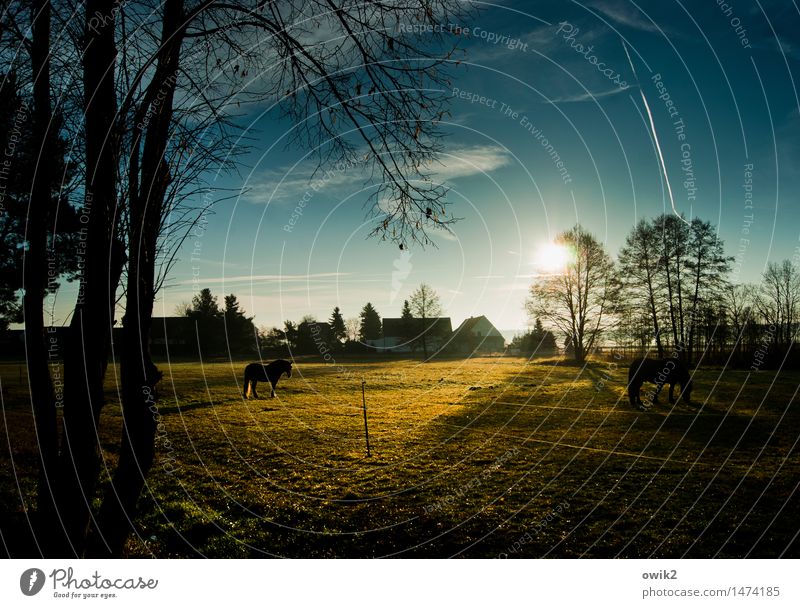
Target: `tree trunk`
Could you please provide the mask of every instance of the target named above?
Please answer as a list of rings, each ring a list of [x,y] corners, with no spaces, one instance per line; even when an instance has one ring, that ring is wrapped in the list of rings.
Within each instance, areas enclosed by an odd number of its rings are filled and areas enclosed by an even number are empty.
[[[43,301],[47,288],[47,218],[52,216],[51,184],[52,177],[50,160],[53,156],[53,139],[48,133],[52,118],[50,99],[50,30],[51,8],[49,0],[35,0],[32,4],[32,34],[30,53],[33,78],[33,118],[34,142],[38,159],[31,189],[26,236],[28,247],[24,255],[24,292],[23,305],[25,328],[25,343],[30,395],[33,410],[40,459],[37,498],[38,536],[46,545],[53,537],[57,523],[54,484],[57,474],[58,443],[55,394],[48,364],[50,352],[45,336]],[[50,553],[50,547],[43,547],[45,555]],[[59,354],[53,351],[54,358]]]
[[[141,185],[130,192],[130,229],[127,292],[121,359],[123,426],[122,445],[118,466],[98,517],[98,533],[92,536],[91,554],[103,557],[120,557],[132,528],[137,502],[154,461],[156,432],[163,429],[158,411],[156,386],[163,376],[151,359],[149,345],[155,289],[157,244],[162,214],[170,178],[165,154],[168,142],[180,49],[182,38],[182,0],[167,0],[164,4],[162,40],[155,74],[145,98],[143,110],[147,112],[151,101],[158,99],[159,103],[153,104],[142,151],[139,159],[141,132],[137,132],[130,165],[131,182]],[[141,181],[134,176],[141,164]]]
[[[658,320],[658,312],[655,300],[656,295],[653,283],[653,276],[651,270],[651,261],[649,255],[645,254],[645,258],[644,262],[646,271],[648,298],[654,331],[654,335],[656,343],[658,356],[660,358],[664,358],[664,349],[661,337],[660,328]],[[647,243],[643,246],[647,247]]]
[[[60,467],[59,510],[66,543],[60,552],[67,555],[83,556],[99,468],[99,418],[104,401],[103,384],[109,353],[115,295],[125,258],[124,249],[115,238],[117,179],[117,136],[114,126],[117,105],[114,86],[116,54],[115,38],[115,13],[103,0],[87,0],[85,7],[86,28],[83,61],[86,163],[85,201],[81,221],[85,227],[85,245],[78,297],[71,321],[64,368],[64,409]],[[106,17],[98,24],[92,22],[97,13]]]

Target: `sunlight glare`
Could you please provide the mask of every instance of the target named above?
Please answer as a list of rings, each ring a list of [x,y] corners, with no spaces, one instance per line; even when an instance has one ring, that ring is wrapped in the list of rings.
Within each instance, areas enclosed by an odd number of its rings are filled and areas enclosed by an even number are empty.
[[[554,274],[564,272],[572,257],[569,249],[565,246],[561,244],[551,242],[541,245],[537,250],[534,257],[534,263],[538,270],[545,273]]]

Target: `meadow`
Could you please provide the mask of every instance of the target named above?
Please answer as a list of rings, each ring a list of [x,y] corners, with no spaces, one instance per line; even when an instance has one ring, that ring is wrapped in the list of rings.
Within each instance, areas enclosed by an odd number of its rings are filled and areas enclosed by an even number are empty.
[[[378,358],[358,360],[298,359],[292,379],[282,378],[274,400],[262,383],[261,399],[243,400],[240,391],[244,362],[159,363],[165,377],[160,388],[159,414],[164,425],[136,528],[125,553],[132,557],[680,557],[797,557],[800,414],[795,402],[800,373],[702,368],[695,374],[694,404],[660,402],[644,413],[629,406],[625,389],[627,369],[622,362],[597,360],[581,367],[554,360],[495,357],[430,361]],[[1,364],[3,402],[0,494],[5,552],[23,545],[35,493],[35,440],[22,365]],[[112,472],[118,452],[121,420],[115,385],[117,369],[111,367],[101,425],[104,467]],[[365,387],[371,456],[366,455],[361,382]]]

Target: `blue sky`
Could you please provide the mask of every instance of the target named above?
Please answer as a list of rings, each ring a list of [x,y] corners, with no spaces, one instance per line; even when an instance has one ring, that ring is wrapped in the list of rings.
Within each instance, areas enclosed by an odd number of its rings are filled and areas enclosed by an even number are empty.
[[[756,282],[767,261],[793,257],[800,232],[800,119],[795,79],[800,77],[800,13],[795,2],[703,2],[600,0],[582,3],[557,1],[488,3],[470,24],[471,36],[458,36],[466,52],[453,70],[451,119],[446,125],[445,153],[435,175],[451,187],[449,198],[459,222],[451,234],[436,238],[437,247],[403,253],[395,246],[366,238],[370,225],[364,223],[365,183],[358,169],[336,171],[317,191],[309,189],[313,166],[301,150],[286,148],[282,139],[292,127],[273,113],[254,108],[247,117],[256,146],[241,180],[227,178],[219,185],[248,189],[240,198],[219,204],[200,233],[190,239],[156,305],[156,314],[172,314],[176,304],[206,286],[220,296],[234,292],[259,325],[274,325],[309,314],[326,319],[337,304],[351,318],[370,300],[383,316],[398,316],[402,302],[420,282],[428,282],[440,293],[445,311],[457,323],[467,316],[485,314],[500,329],[523,328],[527,321],[522,305],[535,272],[531,257],[537,246],[579,221],[616,253],[635,220],[672,210],[641,95],[621,42],[625,39],[656,127],[677,209],[688,216],[698,216],[716,223],[730,255],[739,255],[738,279]],[[745,208],[745,166],[752,165],[752,211]],[[288,230],[293,212],[306,195],[304,207]]]

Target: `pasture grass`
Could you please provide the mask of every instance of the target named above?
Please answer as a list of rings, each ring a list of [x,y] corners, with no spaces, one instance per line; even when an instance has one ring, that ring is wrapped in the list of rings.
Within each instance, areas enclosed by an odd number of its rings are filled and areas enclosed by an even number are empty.
[[[240,391],[244,362],[162,363],[159,410],[165,429],[127,554],[133,557],[386,557],[648,557],[768,557],[798,555],[797,531],[800,418],[795,399],[800,373],[701,369],[695,375],[694,405],[668,405],[666,395],[646,413],[627,405],[625,366],[596,360],[581,368],[554,360],[489,357],[463,360],[343,359],[332,365],[318,359],[298,360],[292,379],[281,378],[276,399],[243,400]],[[35,496],[36,463],[35,442],[25,380],[18,365],[2,364],[3,401],[0,508],[8,516],[1,529],[7,553],[25,529]],[[114,368],[110,368],[101,429],[105,483],[117,459],[121,422]],[[361,396],[361,380],[365,383],[372,456],[366,457]]]

